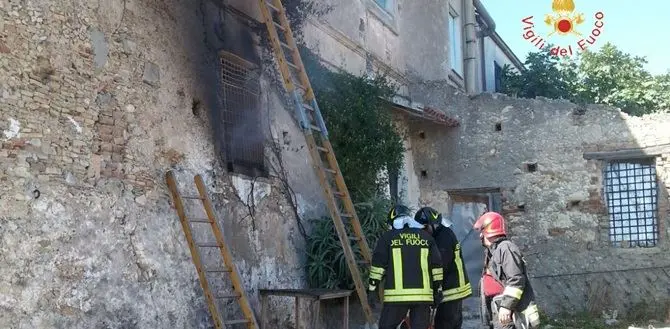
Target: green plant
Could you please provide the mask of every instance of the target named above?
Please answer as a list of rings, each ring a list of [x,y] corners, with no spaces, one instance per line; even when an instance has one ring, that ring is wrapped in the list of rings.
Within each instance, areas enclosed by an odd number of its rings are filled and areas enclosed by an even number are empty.
[[[617,329],[617,326],[609,326],[600,318],[587,313],[579,313],[579,314],[560,316],[550,318],[544,317],[541,319],[542,323],[542,328],[565,329]]]
[[[376,197],[388,184],[388,180],[378,178],[381,171],[396,172],[400,169],[404,153],[403,138],[396,130],[388,100],[395,94],[395,88],[385,76],[377,74],[373,77],[360,77],[341,71],[331,71],[323,65],[317,56],[305,47],[301,47],[301,55],[322,112],[339,165],[354,203],[367,201]]]
[[[387,100],[395,93],[395,88],[382,74],[371,77],[358,77],[342,71],[332,71],[325,67],[317,56],[306,48],[301,46],[301,56],[315,93],[329,133],[331,143],[338,159],[339,166],[348,188],[369,246],[373,249],[378,239],[386,229],[385,217],[390,206],[390,201],[379,197],[384,187],[388,185],[388,180],[378,178],[381,171],[396,172],[400,169],[404,151],[402,139],[395,128],[391,111]],[[342,247],[335,231],[332,219],[328,218],[313,220],[313,228],[307,243],[308,260],[307,264],[309,283],[311,287],[352,289],[353,285]],[[369,268],[365,267],[360,269],[364,279],[367,280]],[[354,243],[354,251],[361,260],[359,247]]]
[[[308,282],[311,287],[328,288],[353,289],[353,284],[340,242],[335,232],[333,221],[329,218],[325,217],[316,220],[312,220],[313,226],[311,233],[307,240],[307,259]],[[356,210],[369,246],[373,249],[378,239],[386,230],[386,220],[387,212],[391,204],[389,200],[378,198],[372,201],[355,205]],[[369,269],[365,267],[360,267],[363,278],[366,282]],[[360,250],[357,245],[353,245],[354,251],[361,260]]]
[[[653,76],[644,68],[647,62],[645,58],[624,53],[611,43],[607,43],[597,51],[585,51],[574,59],[563,59],[549,53],[550,45],[543,51],[529,53],[525,64],[527,69],[519,74],[507,68],[503,70],[503,93],[517,97],[532,98],[538,96],[567,99],[576,103],[591,103],[606,104],[619,107],[628,114],[639,115],[670,110],[670,73]]]

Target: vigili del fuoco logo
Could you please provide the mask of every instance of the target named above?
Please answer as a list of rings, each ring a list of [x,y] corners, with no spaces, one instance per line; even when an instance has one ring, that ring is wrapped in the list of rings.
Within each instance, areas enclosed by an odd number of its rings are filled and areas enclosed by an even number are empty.
[[[568,56],[572,56],[575,52],[586,49],[591,45],[595,44],[598,38],[602,33],[604,25],[604,13],[600,11],[585,17],[583,13],[576,11],[574,0],[553,0],[551,8],[554,14],[546,14],[544,22],[548,28],[548,33],[542,35],[536,31],[532,15],[522,19],[523,31],[522,37],[539,49],[544,49],[545,45],[550,43],[555,45],[550,51],[551,55]],[[577,39],[573,42],[571,39]]]

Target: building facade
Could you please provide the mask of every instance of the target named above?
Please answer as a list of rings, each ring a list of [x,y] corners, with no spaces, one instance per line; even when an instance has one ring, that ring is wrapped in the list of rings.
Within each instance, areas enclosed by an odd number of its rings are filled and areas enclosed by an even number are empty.
[[[209,317],[183,234],[163,181],[166,169],[176,171],[183,191],[193,191],[193,174],[204,177],[254,308],[259,310],[258,289],[305,287],[303,219],[320,217],[325,211],[316,175],[312,172],[304,137],[277,82],[277,73],[266,64],[256,30],[263,28],[255,1],[120,0],[63,2],[36,0],[28,2],[0,2],[0,196],[0,328],[201,328],[209,325]],[[503,211],[510,218],[510,231],[526,252],[543,308],[550,313],[600,307],[622,311],[645,298],[667,298],[669,241],[668,184],[667,115],[630,119],[615,109],[544,100],[520,100],[478,92],[496,90],[497,70],[506,63],[524,69],[494,32],[494,24],[477,1],[446,1],[423,4],[407,0],[323,0],[334,9],[324,17],[310,18],[302,31],[307,45],[329,64],[358,75],[384,70],[401,88],[392,103],[399,129],[407,133],[404,170],[397,176],[397,197],[413,208],[429,203],[450,216],[463,243],[471,277],[476,278],[482,249],[467,229],[485,208]],[[615,193],[614,173],[621,177],[630,170],[641,179],[639,202]],[[295,328],[291,302],[278,300],[271,302],[271,326],[279,328]],[[642,203],[645,208],[631,221],[630,202]],[[629,203],[627,210],[610,202],[614,199]],[[628,161],[613,167],[613,159]]]

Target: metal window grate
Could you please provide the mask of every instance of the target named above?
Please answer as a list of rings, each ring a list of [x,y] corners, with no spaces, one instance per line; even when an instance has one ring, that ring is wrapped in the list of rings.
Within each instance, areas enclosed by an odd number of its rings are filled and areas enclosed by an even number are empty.
[[[609,217],[609,240],[613,246],[622,247],[653,247],[657,245],[659,233],[658,219],[658,194],[655,164],[653,158],[639,161],[633,160],[612,162],[608,163],[605,169],[605,179],[606,195]]]
[[[221,114],[221,120],[223,125],[224,157],[229,171],[240,172],[254,177],[266,175],[264,156],[264,148],[265,136],[261,126],[262,118],[259,93],[260,88],[259,79],[259,71],[257,66],[231,53],[223,51],[220,53],[221,65],[221,74],[223,102],[223,110]]]

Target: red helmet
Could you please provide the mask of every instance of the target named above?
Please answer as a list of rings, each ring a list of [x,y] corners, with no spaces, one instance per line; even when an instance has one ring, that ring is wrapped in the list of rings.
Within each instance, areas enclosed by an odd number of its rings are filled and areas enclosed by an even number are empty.
[[[505,226],[505,222],[503,216],[498,213],[494,212],[487,212],[481,215],[474,225],[474,229],[480,231],[483,236],[490,239],[490,238],[498,236],[506,235]]]

